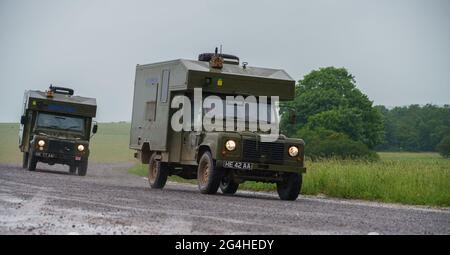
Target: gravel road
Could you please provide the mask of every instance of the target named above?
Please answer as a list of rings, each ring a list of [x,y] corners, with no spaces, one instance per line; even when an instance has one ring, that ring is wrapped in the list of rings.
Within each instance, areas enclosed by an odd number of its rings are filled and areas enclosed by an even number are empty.
[[[168,183],[164,190],[152,190],[148,187],[147,180],[127,173],[127,169],[133,163],[117,163],[115,164],[91,164],[86,177],[70,176],[66,168],[61,166],[50,166],[38,164],[38,171],[30,172],[17,165],[0,164],[0,234],[365,234],[450,234],[450,210],[406,206],[303,196],[294,202],[280,201],[275,193],[260,193],[240,191],[234,196],[214,195],[201,195],[195,185]]]

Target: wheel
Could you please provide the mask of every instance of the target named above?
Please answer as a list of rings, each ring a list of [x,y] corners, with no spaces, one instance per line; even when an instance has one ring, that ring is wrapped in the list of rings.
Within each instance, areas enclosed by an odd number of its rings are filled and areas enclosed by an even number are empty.
[[[153,154],[150,159],[149,164],[149,169],[148,180],[151,188],[154,189],[163,189],[167,181],[168,173],[168,169],[167,164],[163,163],[156,159],[157,154]]]
[[[87,160],[82,160],[78,166],[78,175],[81,176],[85,176],[87,172],[88,164],[88,160],[86,159]]]
[[[206,194],[215,194],[219,188],[221,177],[220,173],[216,167],[215,168],[215,163],[209,151],[205,151],[202,155],[199,161],[197,173],[198,186],[201,193]]]
[[[277,191],[279,196],[281,200],[287,200],[292,201],[296,200],[300,192],[302,184],[302,175],[297,173],[288,173],[290,174],[285,174],[283,177],[283,181],[277,183]]]
[[[29,153],[27,152],[23,152],[23,164],[22,166],[25,170],[28,166],[28,161]]]
[[[230,175],[227,175],[223,177],[220,182],[220,188],[223,194],[231,194],[229,195],[235,194],[239,187],[239,183],[236,183]]]
[[[77,170],[77,168],[75,164],[74,165],[70,165],[69,168],[69,173],[73,175],[76,174]]]
[[[35,171],[36,169],[37,162],[37,158],[35,157],[33,152],[32,151],[28,153],[28,160],[27,160],[28,162],[27,167],[29,171]]]

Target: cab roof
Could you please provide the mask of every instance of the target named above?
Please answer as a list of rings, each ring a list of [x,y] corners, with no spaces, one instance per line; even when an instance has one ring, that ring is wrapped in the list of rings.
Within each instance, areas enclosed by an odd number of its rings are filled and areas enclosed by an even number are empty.
[[[49,100],[57,102],[69,103],[76,104],[80,104],[92,106],[96,106],[96,100],[95,98],[91,98],[78,96],[72,96],[64,94],[54,93],[54,96],[51,98],[47,97],[47,92],[31,90],[29,92],[29,97],[32,98],[40,99]]]
[[[187,71],[211,72],[216,73],[254,77],[280,80],[293,81],[293,78],[282,69],[275,69],[249,66],[247,65],[245,69],[240,65],[230,64],[224,63],[222,69],[214,69],[210,67],[209,62],[185,59],[177,59],[175,60],[167,61],[150,64],[146,65],[142,65],[141,67],[149,67],[168,64],[182,64]]]
[[[90,98],[70,95],[66,94],[54,93],[53,97],[47,97],[47,92],[37,91],[31,90],[25,92],[25,99],[26,109],[29,110],[52,112],[82,116],[87,117],[95,117],[97,108],[96,102],[96,98]]]

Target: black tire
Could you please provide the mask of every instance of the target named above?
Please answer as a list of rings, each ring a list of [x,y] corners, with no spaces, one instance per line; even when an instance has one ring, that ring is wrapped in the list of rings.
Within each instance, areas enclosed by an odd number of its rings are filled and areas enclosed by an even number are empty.
[[[160,161],[156,159],[157,154],[153,154],[150,159],[149,164],[149,169],[148,178],[149,184],[152,189],[163,189],[167,181],[169,170],[166,163],[160,162]]]
[[[297,199],[300,193],[301,188],[302,184],[302,175],[297,173],[288,173],[283,176],[283,181],[277,183],[277,191],[279,196],[281,200],[284,200],[293,201]]]
[[[88,160],[86,159],[87,160],[82,160],[78,166],[78,175],[81,176],[86,176],[87,172],[88,164]]]
[[[220,188],[223,194],[225,194],[232,195],[236,193],[239,187],[239,183],[236,183],[231,176],[227,175],[223,177],[220,182]]]
[[[220,173],[219,169],[216,168],[215,163],[209,151],[204,152],[200,158],[198,166],[197,173],[198,186],[201,193],[206,194],[213,194],[217,193],[222,177]]]
[[[28,166],[28,161],[29,153],[27,152],[23,152],[23,164],[22,166],[25,170]]]
[[[28,162],[27,167],[29,171],[35,171],[36,169],[37,163],[37,159],[34,155],[34,151],[33,153],[32,151],[28,153],[28,160],[27,160]]]
[[[74,163],[73,165],[70,165],[69,168],[69,172],[71,175],[75,175],[77,171],[77,167]]]

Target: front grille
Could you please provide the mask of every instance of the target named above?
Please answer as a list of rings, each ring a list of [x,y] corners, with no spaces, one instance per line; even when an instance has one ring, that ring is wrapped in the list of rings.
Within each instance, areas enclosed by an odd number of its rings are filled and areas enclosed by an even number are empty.
[[[244,160],[252,162],[266,161],[270,163],[278,163],[282,162],[284,157],[285,151],[284,144],[282,143],[258,142],[254,140],[243,140],[243,156]]]
[[[49,141],[49,144],[48,151],[54,153],[73,154],[74,154],[75,150],[75,146],[74,143],[62,141]]]
[[[243,143],[243,156],[245,160],[254,161],[259,159],[260,158],[260,154],[257,148],[257,142],[252,140],[244,140]]]

